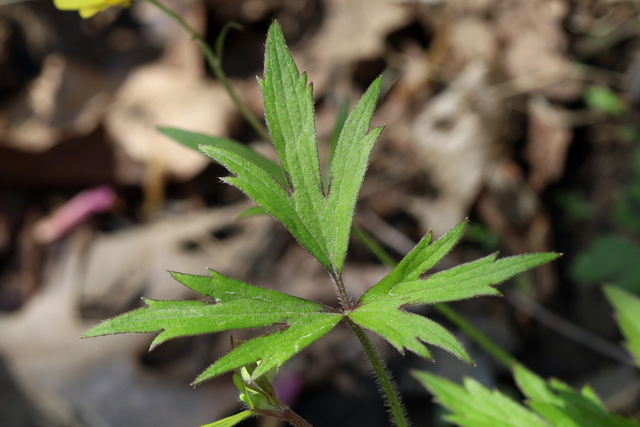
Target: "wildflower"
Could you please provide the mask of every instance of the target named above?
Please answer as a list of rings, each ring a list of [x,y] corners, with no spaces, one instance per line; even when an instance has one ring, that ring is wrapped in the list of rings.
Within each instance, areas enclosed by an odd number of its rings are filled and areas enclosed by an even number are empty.
[[[55,7],[61,10],[78,10],[81,17],[83,18],[87,18],[91,17],[97,13],[112,6],[130,7],[132,0],[54,0]]]

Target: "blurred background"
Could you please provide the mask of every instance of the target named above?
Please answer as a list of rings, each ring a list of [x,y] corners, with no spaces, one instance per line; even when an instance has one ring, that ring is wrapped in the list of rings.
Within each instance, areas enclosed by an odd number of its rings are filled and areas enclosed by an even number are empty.
[[[421,0],[164,0],[212,43],[226,22],[237,21],[244,29],[229,32],[222,64],[240,97],[258,117],[263,117],[261,95],[255,78],[262,74],[263,48],[268,25],[278,18],[300,70],[306,70],[314,86],[321,159],[326,159],[330,137],[342,104],[353,106],[370,82],[382,73],[383,91],[373,125],[387,124],[373,153],[354,220],[398,261],[431,228],[438,236],[468,216],[471,222],[463,242],[437,266],[444,269],[499,250],[503,256],[540,251],[562,251],[562,259],[502,286],[506,298],[484,298],[451,304],[467,319],[541,376],[555,376],[577,387],[589,382],[611,410],[631,416],[640,412],[640,375],[631,365],[600,285],[610,282],[640,294],[640,2],[629,0]],[[77,339],[90,325],[141,305],[140,296],[163,299],[196,297],[166,275],[166,269],[205,275],[207,266],[246,282],[337,305],[327,272],[274,220],[263,216],[237,221],[236,215],[252,205],[240,192],[219,182],[226,170],[156,132],[159,124],[235,139],[273,158],[274,154],[243,119],[220,84],[207,69],[197,44],[165,15],[144,1],[128,9],[112,8],[88,20],[55,9],[49,0],[0,0],[0,426],[7,427],[47,426],[126,427],[199,426],[238,411],[237,393],[228,375],[194,389],[187,384],[230,348],[228,333],[171,341],[148,354],[152,334]],[[348,329],[339,327],[286,364],[274,380],[284,400],[311,423],[320,426],[386,426],[389,422],[358,344]],[[478,364],[474,369],[435,348],[435,364],[397,352],[378,339],[416,426],[442,426],[442,411],[409,374],[409,369],[426,369],[458,381],[465,375],[518,396],[509,372],[428,306],[415,309],[441,322],[458,335]],[[355,298],[389,271],[360,242],[352,240],[345,270],[346,285]],[[252,420],[243,425],[278,425],[269,420]],[[234,339],[250,338],[256,331],[237,331]]]

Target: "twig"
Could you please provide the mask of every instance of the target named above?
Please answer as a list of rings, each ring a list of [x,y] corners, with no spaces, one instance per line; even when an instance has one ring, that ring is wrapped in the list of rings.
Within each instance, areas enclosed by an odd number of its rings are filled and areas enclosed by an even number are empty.
[[[543,325],[561,335],[571,340],[600,354],[627,365],[634,365],[633,361],[630,355],[621,348],[613,344],[599,336],[584,329],[562,318],[536,302],[536,301],[516,291],[505,291],[504,294],[507,301],[519,310],[526,313]]]

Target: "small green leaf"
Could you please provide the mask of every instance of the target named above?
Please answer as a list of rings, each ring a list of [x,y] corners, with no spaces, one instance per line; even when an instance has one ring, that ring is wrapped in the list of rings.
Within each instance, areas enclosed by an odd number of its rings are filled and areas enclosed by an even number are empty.
[[[374,145],[383,129],[379,127],[368,132],[371,125],[371,120],[376,104],[380,90],[381,78],[377,78],[371,85],[349,116],[342,130],[331,166],[331,175],[327,209],[331,214],[327,227],[327,245],[329,252],[333,254],[334,264],[339,272],[341,272],[347,248],[356,201],[362,184],[370,155]]]
[[[495,254],[438,273],[421,280],[402,282],[395,286],[389,293],[388,303],[392,300],[397,304],[402,305],[430,304],[467,299],[482,295],[500,295],[500,292],[493,287],[520,273],[551,261],[557,258],[559,254],[551,253],[539,253],[514,256],[496,260],[497,255]]]
[[[145,300],[148,306],[105,321],[87,331],[84,337],[133,332],[161,332],[152,342],[151,348],[173,338],[217,332],[232,329],[258,328],[274,325],[285,325],[282,329],[246,342],[216,362],[197,378],[195,384],[248,364],[261,361],[251,376],[254,379],[283,364],[292,356],[334,327],[341,320],[342,315],[332,312],[324,305],[278,292],[253,286],[224,276],[211,270],[211,277],[171,273],[176,280],[200,294],[210,297],[214,301],[167,301]]]
[[[250,410],[246,410],[234,415],[212,423],[201,426],[202,427],[231,427],[250,417],[255,414]]]
[[[546,419],[554,426],[563,427],[567,426],[576,427],[640,427],[640,422],[633,419],[627,419],[616,414],[608,412],[590,387],[585,387],[580,394],[563,382],[553,379],[547,382],[521,365],[516,364],[514,368],[514,377],[519,388],[528,399],[528,405]]]
[[[300,74],[286,45],[279,23],[274,21],[269,30],[266,44],[264,78],[259,80],[263,95],[266,120],[283,169],[290,180],[293,188],[299,187],[318,190],[321,188],[320,179],[320,172],[315,129],[315,117],[311,85],[307,87],[307,73]]]
[[[403,353],[405,348],[429,360],[433,360],[431,354],[423,343],[431,344],[449,351],[462,360],[469,364],[474,363],[460,342],[447,330],[436,322],[422,316],[399,309],[383,300],[364,305],[350,313],[349,317],[358,324],[381,335],[391,343],[399,352]]]
[[[605,295],[615,309],[617,321],[620,328],[627,341],[625,344],[628,349],[635,359],[636,365],[640,366],[640,298],[615,286],[608,285],[604,289]]]
[[[569,271],[573,279],[579,282],[587,284],[598,284],[608,280],[628,290],[640,292],[640,264],[638,260],[640,256],[640,246],[635,242],[624,237],[613,235],[605,235],[594,240],[585,251],[579,254],[572,263]]]
[[[624,101],[614,92],[610,88],[601,86],[589,86],[584,93],[584,99],[588,106],[594,109],[599,110],[612,115],[617,116],[624,114],[628,109],[628,107]]]
[[[241,213],[237,215],[238,220],[239,219],[244,219],[256,216],[260,216],[265,215],[268,213],[260,206],[254,206],[252,207],[247,209]]]
[[[453,412],[445,417],[448,421],[461,426],[486,427],[504,426],[509,427],[545,427],[549,426],[541,418],[531,411],[498,391],[490,391],[473,379],[465,378],[463,387],[441,377],[425,372],[413,372],[413,376],[417,378],[421,383],[435,395],[436,401]]]
[[[196,151],[200,152],[199,145],[213,146],[233,151],[261,167],[273,176],[281,185],[286,186],[287,182],[279,165],[263,156],[240,142],[226,138],[210,136],[167,127],[159,127],[158,130],[163,134],[173,139],[183,145]]]
[[[422,343],[429,343],[443,348],[469,364],[474,364],[467,352],[451,333],[436,323],[421,316],[407,312],[402,308],[409,305],[430,304],[465,299],[483,295],[500,295],[500,292],[493,287],[517,274],[557,258],[557,254],[551,253],[531,254],[505,258],[496,261],[496,254],[434,274],[423,279],[419,279],[423,274],[434,266],[450,251],[460,238],[467,222],[464,221],[430,245],[431,233],[427,234],[405,258],[399,263],[397,267],[377,284],[365,292],[348,315],[356,323],[381,335],[402,353],[405,348],[431,360],[431,355]]]
[[[438,263],[455,245],[459,240],[463,233],[466,225],[466,221],[464,221],[430,245],[432,234],[431,232],[424,236],[412,251],[404,257],[400,263],[384,278],[378,284],[366,291],[364,295],[360,298],[360,302],[371,302],[386,297],[391,289],[398,284],[404,281],[415,280]]]
[[[329,153],[324,175],[324,185],[325,193],[328,195],[332,161],[335,155],[336,150],[339,138],[349,113],[349,102],[345,101],[340,108],[332,134],[330,141]]]

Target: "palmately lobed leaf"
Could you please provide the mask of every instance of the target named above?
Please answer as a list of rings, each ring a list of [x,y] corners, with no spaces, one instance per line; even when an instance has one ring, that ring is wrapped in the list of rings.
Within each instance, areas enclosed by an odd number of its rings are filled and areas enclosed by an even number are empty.
[[[558,258],[558,254],[552,253],[539,253],[520,255],[496,260],[497,253],[438,273],[421,280],[403,282],[395,286],[389,293],[390,300],[394,300],[399,305],[431,304],[466,299],[484,295],[500,295],[499,291],[493,287],[520,273]]]
[[[465,378],[463,387],[439,376],[425,372],[414,372],[413,375],[428,389],[433,393],[437,402],[453,412],[444,418],[457,425],[467,427],[487,426],[540,427],[544,426],[567,427],[639,427],[640,423],[634,419],[628,419],[608,411],[590,387],[586,386],[579,393],[563,382],[554,379],[546,381],[517,363],[514,368],[514,376],[519,388],[524,394],[530,410],[497,391],[490,391],[473,379]]]
[[[554,379],[546,381],[520,364],[515,364],[514,369],[514,377],[518,386],[527,399],[527,404],[535,411],[550,422],[552,426],[563,427],[567,426],[584,427],[640,427],[640,421],[633,419],[628,419],[614,413],[608,412],[604,405],[589,386],[585,386],[580,393],[561,381]]]
[[[288,359],[331,329],[342,319],[342,315],[321,304],[279,292],[254,286],[224,276],[211,270],[211,277],[172,273],[176,280],[200,294],[210,297],[213,301],[167,301],[145,300],[147,306],[105,321],[87,331],[83,337],[135,332],[161,332],[152,342],[151,348],[173,338],[211,333],[234,329],[242,329],[281,325],[282,329],[254,339],[241,345],[215,363],[196,379],[197,383],[248,364],[261,361],[252,376],[256,378],[274,368],[278,368]]]
[[[423,279],[419,279],[425,272],[433,267],[450,251],[460,238],[466,225],[465,220],[439,239],[430,244],[430,233],[382,280],[362,295],[352,311],[347,314],[354,322],[382,336],[401,352],[407,349],[423,357],[431,359],[431,355],[423,343],[435,345],[448,351],[469,364],[474,364],[464,348],[451,333],[436,323],[415,314],[407,312],[401,308],[409,305],[430,304],[460,300],[485,295],[500,295],[499,291],[493,287],[519,273],[557,258],[558,254],[548,253],[522,255],[496,260],[496,254],[431,275]]]
[[[496,390],[492,391],[486,388],[473,379],[465,378],[464,387],[446,379],[430,373],[417,371],[413,373],[414,377],[420,381],[427,389],[433,393],[437,402],[453,412],[443,418],[459,426],[477,427],[481,426],[492,427],[500,426],[509,427],[548,427],[548,424],[533,412]]]
[[[201,150],[226,167],[234,176],[224,180],[243,191],[270,214],[282,222],[306,249],[334,276],[341,274],[349,239],[356,200],[362,183],[372,149],[381,131],[381,127],[369,131],[372,117],[380,91],[381,78],[375,80],[346,120],[339,137],[331,165],[331,177],[328,195],[324,193],[319,161],[312,88],[307,85],[307,74],[300,74],[287,47],[279,24],[275,21],[270,28],[266,43],[264,79],[259,79],[264,99],[265,116],[280,162],[282,174],[274,173],[273,164],[231,145],[218,142],[212,145],[202,145]],[[192,144],[193,136],[171,131],[170,136]],[[287,177],[283,190],[273,186],[274,180],[282,184],[281,176]]]

